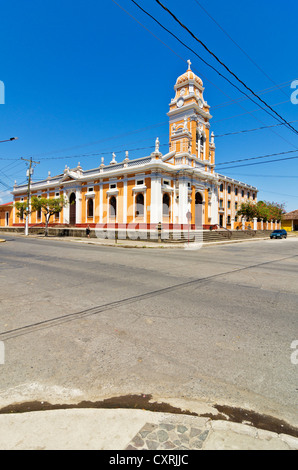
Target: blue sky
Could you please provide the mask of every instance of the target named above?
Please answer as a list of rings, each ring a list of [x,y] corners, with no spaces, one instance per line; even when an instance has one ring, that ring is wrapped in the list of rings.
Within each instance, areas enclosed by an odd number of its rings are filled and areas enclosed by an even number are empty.
[[[187,69],[187,60],[191,59],[193,71],[203,79],[205,90],[204,96],[211,108],[212,119],[211,126],[216,136],[278,124],[276,120],[244,96],[152,20],[137,8],[131,0],[110,0],[11,0],[1,4],[0,48],[1,52],[0,79],[5,85],[5,104],[0,104],[0,141],[17,135],[18,140],[0,145],[0,185],[0,202],[7,202],[12,199],[8,188],[12,187],[15,179],[19,183],[26,181],[26,163],[19,158],[32,158],[40,163],[35,167],[34,180],[45,178],[50,170],[52,175],[62,173],[66,164],[74,168],[79,161],[84,170],[100,166],[102,155],[108,165],[115,151],[117,161],[123,161],[127,149],[131,159],[150,154],[156,138],[160,139],[162,152],[166,154],[168,147],[168,110],[177,77]],[[291,103],[291,82],[298,80],[297,59],[297,3],[293,0],[282,3],[276,0],[242,2],[234,0],[221,1],[193,0],[163,0],[164,4],[196,35],[248,86],[298,130],[298,105]],[[283,126],[278,126],[261,130],[230,135],[216,138],[216,164],[284,152],[292,153],[257,160],[238,163],[218,166],[216,171],[259,187],[259,199],[284,203],[288,212],[298,208],[298,157],[298,150],[298,135]],[[249,93],[153,0],[138,0],[139,4],[176,35],[206,61],[244,90]],[[250,164],[290,157],[293,159],[255,165]]]

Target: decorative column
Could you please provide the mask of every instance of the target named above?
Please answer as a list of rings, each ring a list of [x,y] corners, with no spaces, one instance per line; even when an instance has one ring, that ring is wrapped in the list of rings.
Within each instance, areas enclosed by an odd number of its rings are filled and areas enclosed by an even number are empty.
[[[123,221],[122,221],[125,225],[127,222],[127,180],[125,175],[123,182]]]
[[[215,145],[214,138],[214,134],[212,131],[211,136],[211,140],[209,144],[210,154],[210,163],[213,164],[215,163]],[[212,168],[212,173],[214,173],[214,168]]]
[[[182,177],[183,178],[179,180],[179,219],[178,219],[180,224],[187,224],[188,222],[187,218],[188,206],[188,190],[187,181]]]
[[[257,230],[257,227],[258,219],[256,218],[253,219],[253,224],[254,230]]]
[[[82,197],[81,188],[77,188],[79,189],[76,189],[76,224],[81,224],[82,222]]]
[[[150,214],[150,223],[153,224],[157,223],[162,222],[162,202],[161,181],[161,177],[157,174],[152,174],[151,179],[151,191]]]
[[[99,223],[103,223],[103,183],[102,180],[99,184]]]
[[[215,186],[212,186],[211,200],[211,224],[214,225],[218,224],[219,222],[218,202],[218,195],[217,186],[213,185]]]
[[[244,216],[242,219],[242,230],[246,230],[245,229],[246,218]]]
[[[68,203],[67,204],[63,209],[63,224],[69,224],[69,199],[67,191],[64,188],[63,192],[63,196],[65,200],[67,200]]]
[[[174,186],[173,201],[173,207],[172,205],[173,213],[173,223],[177,223],[179,218],[179,196],[178,189],[178,185],[175,180],[174,182]]]

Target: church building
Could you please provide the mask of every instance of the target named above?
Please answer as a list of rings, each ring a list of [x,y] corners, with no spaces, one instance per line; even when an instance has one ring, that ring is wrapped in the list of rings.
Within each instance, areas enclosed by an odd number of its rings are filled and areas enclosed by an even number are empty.
[[[237,210],[241,203],[249,200],[256,202],[258,190],[254,187],[216,173],[215,168],[215,141],[213,132],[210,132],[210,108],[204,97],[204,89],[202,80],[194,74],[189,60],[188,70],[178,78],[174,87],[175,94],[169,105],[169,148],[166,154],[161,154],[158,137],[155,142],[155,150],[149,155],[131,161],[127,151],[124,161],[119,162],[114,153],[109,164],[105,165],[102,159],[94,169],[83,169],[79,163],[76,168],[65,168],[62,174],[55,176],[49,175],[47,179],[31,183],[30,196],[54,198],[63,195],[68,204],[51,219],[51,226],[95,227],[105,229],[111,227],[122,229],[135,227],[153,231],[160,222],[170,230],[181,229],[187,225],[194,229],[208,229],[212,226],[222,226],[233,230],[239,222],[236,218]],[[27,184],[14,186],[13,192],[14,202],[27,200]],[[44,222],[42,213],[35,212],[29,215],[29,226],[40,224]],[[24,221],[19,218],[14,207],[12,217],[14,226],[24,225]]]

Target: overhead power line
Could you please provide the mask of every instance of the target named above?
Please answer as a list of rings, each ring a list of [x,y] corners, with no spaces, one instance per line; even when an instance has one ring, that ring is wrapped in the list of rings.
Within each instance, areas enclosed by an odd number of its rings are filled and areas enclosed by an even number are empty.
[[[274,80],[258,65],[242,47],[234,40],[231,36],[219,23],[206,9],[198,0],[194,0],[197,4],[206,14],[221,30],[233,43],[249,60],[256,67],[257,67],[260,72],[280,90],[283,94],[287,95],[282,89],[280,85],[276,84]]]
[[[282,120],[286,126],[290,129],[296,134],[298,135],[298,131],[292,126],[278,113],[269,105],[256,93],[227,66],[223,61],[218,58],[216,54],[211,51],[206,44],[202,41],[186,26],[166,7],[158,0],[155,0],[177,23],[190,34],[192,38],[196,40],[200,44],[201,44],[206,51],[222,66],[243,86],[251,93],[272,112],[277,116],[277,118]],[[135,4],[139,6],[134,0],[130,0]]]
[[[298,159],[298,156],[293,156],[295,157],[290,157],[273,160],[258,162],[253,163],[249,163],[241,165],[230,166],[223,168],[226,170],[232,168],[240,168],[246,166],[258,165],[263,164],[274,163],[282,161],[291,160],[293,160]]]
[[[284,155],[297,152],[297,148],[296,150],[289,150],[276,153],[268,154],[264,155],[245,158],[240,159],[231,161],[222,162],[216,163],[216,167],[229,164],[252,160],[268,158],[270,157]],[[108,150],[110,151],[94,153],[86,154],[79,154],[66,156],[54,157],[46,157],[40,160],[57,160],[72,159],[86,157],[90,158],[93,157],[99,157],[103,155],[111,155],[112,150]],[[149,149],[155,148],[155,146],[144,147],[132,148],[128,150],[129,152],[134,151]],[[165,144],[160,144],[160,148],[161,147],[170,145],[167,143],[163,143]],[[126,150],[118,150],[119,154]],[[250,129],[248,131],[259,130],[257,129]],[[245,132],[244,130],[239,132]],[[20,160],[24,160],[22,157]],[[219,137],[221,136],[216,136]]]
[[[171,47],[162,40],[154,33],[137,19],[129,12],[115,0],[111,1],[116,5],[144,29],[152,35],[156,39],[166,47],[180,59],[185,63],[188,62]],[[233,99],[224,91],[220,87],[214,83],[207,77],[200,72],[200,75],[223,94],[229,98],[230,98],[231,102],[236,104],[243,109],[245,109],[239,102],[247,98]],[[181,41],[172,33],[155,20],[152,16],[153,20],[157,22],[160,26],[170,34],[185,47],[189,49],[192,53],[194,51]],[[293,144],[286,139],[282,136],[272,129],[271,132],[295,148],[297,148],[297,146]],[[252,117],[264,125],[266,124],[258,118],[251,113]],[[196,71],[195,67],[193,70]],[[205,60],[201,59],[203,62]]]
[[[113,151],[121,153],[127,151],[129,152],[133,151],[137,151],[156,148],[155,147],[155,145],[151,145],[153,146],[144,147],[140,147],[132,149],[120,149],[122,150],[113,149],[108,151],[86,154],[80,154],[67,156],[57,157],[45,157],[40,160],[56,160],[73,158],[88,157],[98,157],[106,155],[111,155]],[[166,143],[168,144],[160,144],[160,147],[164,146],[168,146],[170,144]]]
[[[188,62],[171,47],[162,40],[154,33],[137,19],[129,12],[115,0],[111,1],[116,5],[144,29],[152,35],[156,39],[166,47],[180,59],[185,63]],[[243,97],[239,99],[233,99],[224,91],[220,87],[214,83],[207,77],[200,72],[200,75],[223,94],[229,98],[230,98],[231,102],[236,104],[243,109],[245,109],[239,102],[247,98]],[[148,13],[139,6],[140,9],[149,16],[156,22],[166,31],[185,47],[196,55],[197,55],[194,51],[185,44],[171,32],[160,23]],[[293,147],[297,149],[298,147],[288,140],[272,129],[270,131]],[[253,112],[250,112],[253,118],[264,125],[266,124],[260,119],[254,116]],[[205,63],[203,59],[199,57],[202,62]],[[241,92],[243,95],[247,96],[247,95]],[[195,72],[196,70],[194,67],[193,69]],[[279,85],[285,85],[283,83]],[[276,88],[275,86],[270,88]],[[222,104],[226,106],[226,103]],[[219,73],[220,77],[222,75]],[[284,125],[283,123],[280,124]]]
[[[282,88],[289,87],[292,81],[287,81],[275,86],[258,91],[258,95],[262,95],[274,92],[277,89],[281,90]],[[240,97],[240,98],[225,102],[212,106],[213,111],[215,109],[226,107],[231,105],[236,104],[239,102],[245,101],[248,98],[242,97]],[[284,92],[285,96],[289,98],[288,94]],[[288,100],[281,103],[281,104],[292,100],[289,99]],[[271,106],[275,106],[274,104]]]
[[[245,158],[231,161],[223,162],[216,164],[216,167],[224,165],[229,165],[235,163],[240,163],[248,161],[257,160],[263,159],[275,156],[285,155],[297,152],[297,150],[292,150],[288,151],[285,151],[277,153],[270,154]],[[285,158],[273,160],[272,160],[267,163],[276,162],[286,160],[297,159],[298,157],[288,157],[290,158]],[[231,168],[237,168],[243,166],[247,166],[247,164],[243,164],[245,165],[239,165],[224,167],[223,169],[225,170]],[[258,162],[249,164],[250,165],[260,164],[262,163],[266,163],[268,162]],[[83,155],[77,155],[74,157],[80,157]],[[100,154],[96,154],[97,157]],[[167,144],[161,144],[164,145],[169,145]]]
[[[147,149],[154,148],[154,146],[149,146],[147,147],[141,147],[126,149],[128,148],[115,149],[114,147],[104,152],[95,152],[84,154],[77,154],[65,156],[53,157],[43,157],[42,160],[58,160],[75,158],[88,157],[94,157],[111,154],[113,151],[118,152],[123,152],[127,150],[131,152],[134,151],[143,150]],[[219,138],[229,136],[245,133],[274,128],[283,125],[282,123],[274,124],[275,125],[261,126],[256,128],[248,129],[220,134],[216,134],[214,138]],[[0,160],[8,161],[12,162],[5,166],[0,169],[1,171],[10,166],[16,166],[20,162],[21,158],[0,158]],[[45,155],[62,152],[64,150],[54,150],[51,152],[40,154],[35,154],[36,156]],[[148,127],[157,127],[159,126],[168,125],[168,121],[155,125]],[[247,112],[240,115],[232,116],[225,119],[230,119],[244,115],[251,112]],[[126,135],[133,134],[143,129],[140,129],[131,133],[127,133]],[[75,148],[84,147],[85,145],[74,147],[69,149]],[[291,123],[298,122],[298,120],[293,120],[295,121],[290,121]],[[160,144],[160,146],[165,146],[169,144]],[[214,123],[222,121],[221,120],[217,120]],[[110,140],[108,139],[102,139],[105,140]]]
[[[0,184],[6,188],[6,189],[10,190],[11,188],[11,187],[1,180],[0,179]]]
[[[266,108],[262,107],[259,103],[252,99],[247,93],[242,90],[212,65],[210,64],[204,59],[195,51],[181,40],[173,33],[167,28],[163,25],[152,15],[139,5],[135,0],[131,0],[136,6],[153,20],[160,26],[177,40],[181,44],[189,50],[195,55],[206,65],[216,72],[220,76],[225,80],[232,86],[258,106],[258,107],[264,111],[273,118],[281,122],[278,118],[269,112]],[[294,128],[295,133],[298,133]],[[277,114],[275,111],[274,110],[275,114]]]
[[[241,159],[225,162],[223,162],[216,164],[216,168],[218,166],[230,164],[235,163],[252,160],[267,158],[275,156],[283,155],[297,152],[297,150],[292,150],[288,151],[285,151],[277,153],[270,154],[261,156],[252,157]]]
[[[139,133],[159,127],[166,125],[168,125],[168,121],[164,121],[164,122],[159,123],[141,128],[129,132],[118,134],[108,137],[95,141],[84,144],[71,147],[43,153],[31,155],[29,156],[36,157],[37,157],[45,155],[49,155],[55,153],[59,153],[65,151],[76,150],[74,149],[90,146],[99,144],[108,141],[126,137],[135,134]]]
[[[248,95],[241,90],[228,79],[212,66],[209,64],[201,57],[191,48],[182,41],[174,34],[165,27],[154,17],[135,2],[134,2],[136,6],[158,24],[162,28],[166,31],[172,36],[180,43],[189,50],[195,55],[204,63],[213,70],[220,76],[226,80],[234,87],[245,96],[249,99]],[[146,27],[126,10],[114,0],[111,1],[115,4],[153,36],[169,49],[178,57],[185,62],[186,62],[179,54],[166,44]],[[231,101],[237,104],[242,108],[245,109],[244,107],[239,104],[239,99],[237,100],[233,99],[225,92],[219,87],[212,82],[211,82],[209,78],[205,79],[212,84],[216,88],[220,90],[223,94],[231,99]],[[297,149],[297,146],[293,144],[286,139],[271,128],[271,132],[289,144],[293,147]],[[253,118],[263,124],[265,123],[253,115],[253,112],[250,112]],[[258,104],[259,108],[265,111],[272,117],[276,118],[269,113]],[[250,100],[255,103],[253,99]]]
[[[283,125],[282,123],[278,123],[280,124],[276,124],[268,126],[262,126],[257,128],[247,129],[242,130],[238,131],[221,134],[215,135],[215,138],[219,138],[227,136],[235,135],[245,133],[252,132],[260,130],[268,129],[276,127]],[[291,123],[298,122],[298,120],[294,120],[296,121],[290,121]]]
[[[160,123],[136,130],[125,134],[121,134],[117,135],[90,143],[88,143],[65,149],[53,150],[52,152],[48,152],[34,155],[35,157],[57,153],[68,150],[85,147],[98,143],[104,142],[110,140],[131,135],[151,129],[168,125],[168,120]],[[113,148],[109,151],[105,152],[84,154],[62,157],[50,157],[47,159],[51,159],[76,158],[82,156],[93,156],[108,154],[112,152],[118,150]],[[220,137],[234,134],[241,132],[247,132],[255,130],[271,128],[284,125],[280,122],[279,124],[267,126],[263,126],[255,129],[235,132],[227,133],[221,135],[217,135],[214,137]],[[241,116],[248,114],[252,114],[255,110],[251,111],[247,111],[239,115],[231,116],[224,119],[223,120],[226,120]],[[155,146],[148,146],[148,147],[128,149],[127,148],[117,151],[124,151],[126,150],[131,151],[147,149],[153,148]],[[285,141],[294,147],[298,148],[286,140]],[[13,161],[13,159],[5,159],[0,158],[0,160],[9,160]],[[222,121],[222,120],[217,120],[212,122],[216,123]],[[298,122],[298,120],[294,121],[289,122]],[[275,134],[280,137],[282,137],[278,134]],[[280,102],[275,105],[281,104]],[[147,140],[146,138],[142,140]],[[43,160],[46,158],[42,158]]]
[[[216,119],[213,123],[216,123],[227,120],[240,117],[248,114],[252,114],[259,110],[257,108],[250,111],[247,111],[243,113],[237,115],[229,116],[225,118],[220,119]],[[279,102],[274,104],[274,106],[278,106],[282,104],[284,104],[290,102],[290,100],[286,100],[288,101]],[[279,124],[284,126],[284,123],[279,122]],[[261,122],[263,121],[258,121]],[[297,148],[296,145],[295,147]],[[244,107],[243,109],[245,109]],[[291,145],[293,145],[292,143]]]

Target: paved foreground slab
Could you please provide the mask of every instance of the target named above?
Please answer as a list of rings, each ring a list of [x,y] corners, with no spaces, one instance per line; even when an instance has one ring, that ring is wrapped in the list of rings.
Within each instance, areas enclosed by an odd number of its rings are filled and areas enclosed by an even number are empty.
[[[205,418],[149,412],[150,411],[117,409],[113,410],[73,409],[35,412],[7,415],[0,415],[0,450],[121,450],[130,451],[147,450],[178,451],[215,450],[298,450],[298,439],[284,434],[278,434],[262,430],[246,425],[222,421],[213,421]]]

